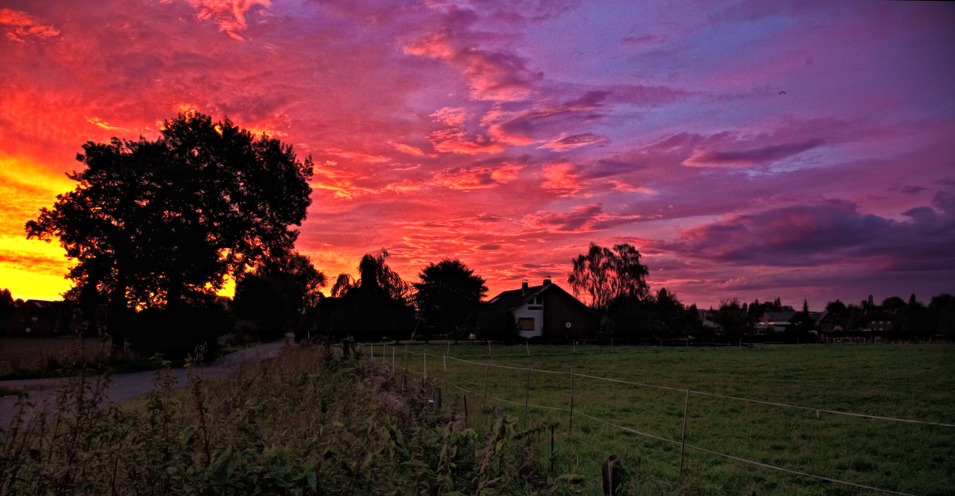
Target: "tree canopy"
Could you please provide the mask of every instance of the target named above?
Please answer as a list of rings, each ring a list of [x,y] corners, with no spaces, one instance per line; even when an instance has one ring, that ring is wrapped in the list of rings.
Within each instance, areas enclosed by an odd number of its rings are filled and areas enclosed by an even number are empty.
[[[414,300],[419,310],[429,325],[438,331],[449,331],[462,324],[468,315],[478,309],[488,290],[484,279],[477,275],[460,260],[444,259],[437,264],[431,263],[418,274],[420,281],[413,284],[416,291]]]
[[[255,271],[244,274],[237,281],[233,306],[238,316],[254,324],[261,338],[276,338],[285,332],[300,332],[305,314],[315,308],[321,296],[319,289],[327,284],[325,275],[314,267],[308,256],[292,251],[271,256],[258,266]]]
[[[74,283],[70,296],[91,295],[107,299],[112,308],[166,308],[192,297],[211,294],[222,287],[227,274],[236,277],[270,252],[290,249],[299,233],[288,226],[301,224],[310,203],[312,160],[298,161],[291,146],[265,136],[258,137],[225,119],[214,123],[208,115],[185,113],[165,122],[158,138],[153,141],[141,137],[136,141],[113,138],[110,143],[87,142],[77,157],[87,168],[67,175],[78,183],[74,191],[58,196],[52,209],[42,208],[38,218],[25,224],[28,238],[57,239],[76,264],[69,274]]]
[[[572,260],[573,269],[567,280],[576,296],[585,293],[590,296],[592,308],[603,309],[615,300],[623,298],[642,300],[649,295],[649,287],[645,279],[648,274],[648,268],[640,263],[640,252],[629,244],[614,245],[613,250],[591,243],[587,254],[582,254]]]

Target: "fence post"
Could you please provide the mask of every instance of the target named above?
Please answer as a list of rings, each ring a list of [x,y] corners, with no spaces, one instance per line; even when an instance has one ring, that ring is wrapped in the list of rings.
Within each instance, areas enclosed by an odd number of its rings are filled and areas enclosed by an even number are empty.
[[[573,434],[572,433],[573,425],[574,398],[574,369],[572,366],[571,371],[571,387],[570,406],[569,429],[569,433]]]
[[[488,384],[489,364],[486,364],[486,372],[484,382],[484,386],[482,404],[482,412],[486,407],[487,390]]]
[[[441,411],[441,404],[442,400],[441,393],[441,388],[435,387],[433,394],[433,401],[436,411]]]
[[[619,486],[621,481],[619,466],[619,457],[613,453],[602,463],[602,484],[603,494],[609,496],[613,496],[617,494],[616,490]]]
[[[529,367],[528,369],[526,390],[525,401],[524,417],[525,423],[525,428],[527,425],[527,416],[529,399],[529,395],[531,375],[531,370]]]
[[[681,475],[683,471],[684,459],[685,446],[686,434],[687,418],[688,410],[688,402],[690,394],[690,389],[687,387],[686,396],[684,413],[683,426],[681,448],[680,467],[680,471]]]
[[[554,432],[555,432],[555,428],[557,424],[551,424],[550,428],[551,454],[551,464],[550,471],[552,475],[554,473],[555,465],[554,441],[555,437]]]
[[[450,391],[448,380],[447,369],[447,363],[446,361],[447,355],[443,355],[443,369],[444,375],[445,389],[446,389]]]
[[[469,428],[469,417],[468,410],[467,393],[465,393],[464,396],[464,406],[465,424],[465,428]]]

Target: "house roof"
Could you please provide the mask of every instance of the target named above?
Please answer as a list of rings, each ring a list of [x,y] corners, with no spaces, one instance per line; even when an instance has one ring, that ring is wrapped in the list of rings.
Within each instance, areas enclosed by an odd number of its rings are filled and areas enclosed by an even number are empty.
[[[765,322],[789,322],[795,317],[798,312],[794,311],[769,311],[764,314],[762,321]]]
[[[543,285],[530,287],[523,289],[504,291],[488,301],[488,305],[495,310],[504,311],[512,311],[524,304],[529,300],[546,292],[557,292],[561,293],[583,308],[589,310],[584,304],[555,284],[551,283]]]

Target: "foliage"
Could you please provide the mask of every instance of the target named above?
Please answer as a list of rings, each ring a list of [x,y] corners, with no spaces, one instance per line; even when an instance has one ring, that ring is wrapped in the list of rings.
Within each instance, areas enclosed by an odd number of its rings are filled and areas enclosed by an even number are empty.
[[[612,250],[591,243],[587,255],[582,254],[572,260],[573,269],[568,279],[575,295],[588,294],[593,308],[602,309],[614,301],[623,298],[641,300],[647,297],[649,289],[645,279],[648,274],[648,268],[640,263],[640,252],[628,244],[615,245]]]
[[[437,264],[431,263],[419,273],[420,282],[412,284],[416,291],[413,299],[427,324],[440,332],[451,331],[463,323],[467,316],[478,309],[488,290],[484,279],[474,274],[474,271],[459,260],[446,259]]]
[[[740,304],[739,299],[734,299],[721,301],[721,305],[713,319],[722,329],[728,339],[732,342],[737,340],[746,335],[750,335],[754,333],[754,319],[744,312]]]
[[[321,296],[319,289],[325,285],[325,275],[314,267],[309,257],[294,251],[274,254],[265,260],[252,272],[244,274],[237,281],[233,306],[239,317],[250,322],[255,326],[260,339],[273,339],[287,332],[299,333],[305,324],[304,317],[316,307]]]
[[[77,377],[61,392],[46,422],[28,419],[29,403],[21,398],[19,413],[0,436],[0,494],[411,494],[569,494],[577,491],[568,478],[549,481],[530,435],[519,430],[514,417],[499,418],[488,431],[473,430],[447,411],[436,411],[422,393],[398,391],[390,377],[376,375],[360,352],[344,356],[326,347],[285,349],[279,359],[240,370],[230,378],[207,384],[196,372],[189,375],[189,389],[176,391],[177,380],[167,367],[154,378],[155,389],[133,408],[103,404],[108,378]]]
[[[695,305],[687,309],[676,296],[662,287],[655,296],[648,296],[642,300],[623,298],[613,301],[606,309],[603,328],[607,336],[631,341],[650,340],[654,342],[663,339],[674,339],[698,335],[702,325]]]
[[[358,267],[360,278],[352,284],[348,284],[350,278],[339,276],[331,293],[340,295],[340,300],[333,302],[322,302],[319,313],[325,310],[333,313],[330,317],[326,328],[319,331],[336,339],[351,335],[360,340],[377,340],[385,337],[396,338],[409,336],[414,324],[414,311],[411,305],[411,286],[404,282],[385,262],[388,252],[383,250],[376,256],[365,254]]]
[[[311,160],[298,161],[290,146],[264,136],[258,138],[227,120],[216,122],[202,114],[182,114],[165,122],[156,141],[114,139],[108,144],[87,142],[78,158],[87,168],[67,175],[78,183],[74,191],[58,196],[53,209],[42,208],[38,218],[25,224],[28,238],[57,239],[76,264],[68,276],[75,282],[70,295],[104,298],[111,304],[111,318],[126,309],[163,308],[220,290],[226,275],[237,276],[269,252],[289,248],[299,234],[287,226],[300,224],[310,203]]]

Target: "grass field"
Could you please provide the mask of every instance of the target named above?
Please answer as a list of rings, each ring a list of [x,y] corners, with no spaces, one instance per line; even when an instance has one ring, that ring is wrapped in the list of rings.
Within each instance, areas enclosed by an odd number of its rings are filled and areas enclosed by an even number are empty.
[[[380,362],[394,363],[400,377],[407,368],[409,381],[418,380],[426,365],[429,376],[447,384],[444,403],[464,414],[464,389],[468,389],[468,416],[472,423],[487,423],[490,415],[480,412],[487,377],[487,407],[505,407],[509,414],[524,417],[524,403],[563,410],[530,407],[522,424],[530,427],[557,422],[556,470],[575,471],[596,482],[603,458],[617,453],[630,472],[628,489],[638,494],[886,494],[880,492],[762,467],[687,447],[682,475],[680,464],[684,409],[688,403],[686,444],[798,472],[906,494],[955,494],[955,428],[815,412],[819,409],[955,425],[955,345],[839,345],[767,346],[752,348],[675,348],[568,346],[486,346],[471,344],[410,346],[388,347],[362,348],[366,354],[372,350]],[[809,408],[797,409],[694,393],[687,396],[686,390]],[[586,418],[583,414],[674,442],[660,441]],[[573,431],[568,430],[572,367],[575,373]],[[668,387],[672,390],[586,378],[582,375]],[[487,366],[480,363],[563,372],[554,374]],[[542,454],[549,457],[549,433],[541,441]]]

